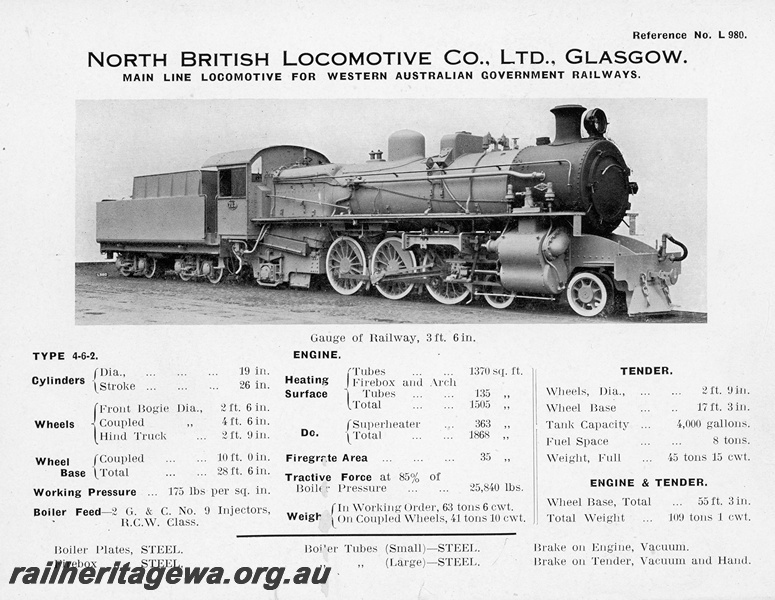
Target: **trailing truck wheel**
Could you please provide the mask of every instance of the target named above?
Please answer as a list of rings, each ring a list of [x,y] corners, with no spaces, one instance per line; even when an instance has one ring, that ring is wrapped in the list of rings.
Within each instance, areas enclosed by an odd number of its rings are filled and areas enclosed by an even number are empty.
[[[383,239],[375,249],[371,258],[371,269],[372,281],[375,276],[388,275],[407,269],[414,269],[417,265],[415,257],[411,251],[402,249],[401,240],[395,237]],[[414,289],[414,284],[400,281],[376,281],[375,285],[380,294],[389,300],[398,300],[407,296]]]
[[[512,305],[515,299],[515,293],[507,291],[499,283],[499,278],[494,275],[491,275],[487,277],[486,281],[493,283],[498,283],[498,285],[494,287],[490,287],[488,286],[485,297],[486,302],[492,307],[496,309],[505,309]]]
[[[614,294],[602,276],[593,273],[581,271],[575,274],[568,283],[566,294],[568,302],[573,311],[582,317],[592,317],[609,312],[613,304]]]
[[[224,268],[211,267],[211,269],[207,275],[207,278],[210,283],[214,285],[220,283],[223,278],[224,274]]]
[[[353,238],[344,236],[336,239],[329,248],[326,259],[326,273],[330,284],[335,291],[343,295],[352,295],[356,293],[364,286],[366,279],[353,279],[346,276],[351,275],[365,276],[368,274],[366,256],[360,244]]]

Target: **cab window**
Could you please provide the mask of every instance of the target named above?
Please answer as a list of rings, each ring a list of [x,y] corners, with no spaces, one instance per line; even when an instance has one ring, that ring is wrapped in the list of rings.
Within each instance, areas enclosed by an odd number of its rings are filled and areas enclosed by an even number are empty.
[[[251,166],[251,182],[260,182],[262,177],[262,157],[258,157]]]
[[[219,197],[246,197],[245,167],[239,167],[230,169],[223,169],[219,171],[218,191]]]

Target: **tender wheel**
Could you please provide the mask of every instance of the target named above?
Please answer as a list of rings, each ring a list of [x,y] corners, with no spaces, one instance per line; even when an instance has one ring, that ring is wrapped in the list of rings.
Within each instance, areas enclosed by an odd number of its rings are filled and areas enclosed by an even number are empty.
[[[416,267],[417,263],[414,255],[411,251],[402,249],[400,238],[384,238],[375,249],[371,258],[371,275],[389,274],[398,272],[405,269],[412,269]],[[414,284],[398,281],[377,281],[375,285],[380,294],[389,300],[398,300],[407,296],[414,289]]]
[[[181,270],[178,274],[181,280],[185,281],[189,281],[193,279],[194,275],[193,274],[182,271]]]
[[[487,286],[485,300],[490,306],[496,309],[505,309],[513,304],[515,297],[515,293],[508,291],[500,285],[498,276],[490,275],[485,280],[492,283],[498,283],[498,286],[488,287]]]
[[[150,279],[156,277],[158,274],[159,268],[157,259],[152,257],[146,257],[146,267],[143,273],[145,277]]]
[[[116,260],[116,269],[122,276],[126,277],[130,277],[134,275],[133,266],[133,260],[129,259],[127,256],[119,255]]]
[[[343,295],[351,295],[357,293],[366,283],[366,279],[351,279],[343,276],[350,275],[368,275],[366,256],[361,246],[355,239],[344,236],[336,239],[329,248],[326,259],[326,272],[329,282],[334,290]]]
[[[593,317],[599,315],[605,311],[608,312],[613,304],[613,294],[601,276],[590,272],[579,272],[571,278],[566,291],[568,303],[574,312],[583,317]]]

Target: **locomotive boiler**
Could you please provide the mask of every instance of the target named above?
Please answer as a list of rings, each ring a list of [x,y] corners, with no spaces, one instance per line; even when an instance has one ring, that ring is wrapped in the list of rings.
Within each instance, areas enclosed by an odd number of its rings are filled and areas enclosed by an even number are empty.
[[[372,151],[366,161],[356,164],[331,163],[322,153],[300,146],[277,146],[215,155],[196,171],[135,177],[132,200],[104,201],[97,204],[97,238],[103,252],[114,255],[121,275],[154,277],[169,268],[185,280],[205,278],[216,284],[228,273],[252,277],[261,286],[309,287],[314,278],[325,278],[336,292],[348,296],[372,288],[389,300],[399,300],[418,290],[447,305],[483,298],[492,308],[508,308],[517,297],[566,301],[578,315],[592,317],[625,306],[630,315],[672,311],[670,286],[675,285],[688,249],[665,232],[658,248],[613,232],[630,213],[630,197],[639,190],[618,147],[606,137],[607,119],[603,110],[565,104],[552,109],[557,124],[554,139],[538,138],[535,145],[519,149],[507,139],[459,132],[442,137],[438,153],[428,156],[423,135],[405,129],[389,136],[386,156]],[[679,248],[668,253],[668,240]]]

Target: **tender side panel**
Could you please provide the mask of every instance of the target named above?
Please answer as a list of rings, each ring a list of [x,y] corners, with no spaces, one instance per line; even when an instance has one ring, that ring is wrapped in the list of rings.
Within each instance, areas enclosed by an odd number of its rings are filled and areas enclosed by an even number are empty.
[[[195,196],[201,194],[200,185],[200,172],[196,170],[181,172],[140,176],[134,178],[132,195],[133,199],[150,198],[159,198],[183,196]]]
[[[203,240],[205,236],[205,198],[201,196],[163,197],[113,201],[104,201],[97,204],[97,218],[96,229],[98,242],[118,242],[149,241],[170,242]]]

